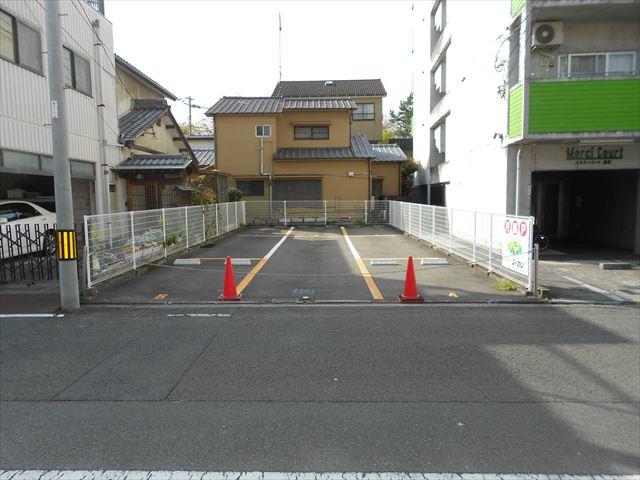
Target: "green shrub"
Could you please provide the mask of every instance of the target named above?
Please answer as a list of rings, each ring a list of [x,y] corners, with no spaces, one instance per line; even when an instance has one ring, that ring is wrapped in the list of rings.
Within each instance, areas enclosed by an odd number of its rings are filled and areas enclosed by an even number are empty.
[[[506,279],[502,279],[496,282],[496,289],[499,291],[504,292],[517,291],[519,287],[516,283],[510,280]]]

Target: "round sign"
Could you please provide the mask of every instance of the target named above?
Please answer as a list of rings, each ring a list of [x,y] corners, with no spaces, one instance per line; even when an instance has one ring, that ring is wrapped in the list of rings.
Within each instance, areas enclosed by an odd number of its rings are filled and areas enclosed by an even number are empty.
[[[507,234],[510,233],[511,229],[511,223],[509,219],[505,220],[504,229]]]
[[[512,223],[512,230],[514,235],[517,235],[519,226],[518,227],[518,222],[517,220],[513,220]]]
[[[519,232],[522,237],[526,236],[527,232],[527,226],[526,222],[522,221],[520,224],[519,228]]]

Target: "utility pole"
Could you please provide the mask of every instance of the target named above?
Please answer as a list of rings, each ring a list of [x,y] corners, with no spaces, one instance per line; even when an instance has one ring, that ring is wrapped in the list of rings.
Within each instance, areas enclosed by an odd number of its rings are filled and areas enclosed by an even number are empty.
[[[278,47],[279,67],[279,81],[282,81],[282,26],[281,15],[279,12],[278,17],[278,21],[279,37],[278,39],[279,43]]]
[[[63,59],[62,39],[60,21],[60,9],[58,0],[47,0],[46,5],[46,23],[48,78],[52,119],[52,137],[56,215],[57,219],[56,233],[58,258],[61,305],[63,310],[79,309],[79,297],[77,259],[77,251],[72,196],[68,138],[69,137],[64,92]]]
[[[189,97],[186,97],[188,101],[188,109],[189,107],[188,120],[189,127],[188,133],[190,137],[192,134],[192,102],[193,98],[191,96],[187,96]]]

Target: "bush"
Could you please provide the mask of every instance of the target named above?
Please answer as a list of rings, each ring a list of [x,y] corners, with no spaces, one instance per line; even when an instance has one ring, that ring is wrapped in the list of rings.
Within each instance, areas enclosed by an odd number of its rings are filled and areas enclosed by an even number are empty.
[[[242,196],[242,192],[238,189],[234,187],[230,187],[228,190],[228,198],[230,202],[236,202],[241,200]]]
[[[503,292],[517,291],[518,289],[518,285],[514,282],[510,280],[504,279],[497,281],[496,288],[497,290]]]

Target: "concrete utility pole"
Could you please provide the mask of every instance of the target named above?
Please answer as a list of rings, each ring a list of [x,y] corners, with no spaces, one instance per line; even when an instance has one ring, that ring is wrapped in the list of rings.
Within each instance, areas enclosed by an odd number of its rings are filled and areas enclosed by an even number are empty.
[[[189,110],[188,117],[189,128],[188,133],[190,137],[192,134],[192,102],[193,98],[190,96],[187,97]]]
[[[64,93],[63,54],[60,20],[60,9],[58,0],[47,0],[46,5],[46,23],[48,78],[52,118],[52,135],[56,215],[57,219],[57,232],[61,305],[64,310],[79,309],[79,297],[77,259],[77,248],[75,238],[75,226],[74,221],[69,157],[68,132]]]

